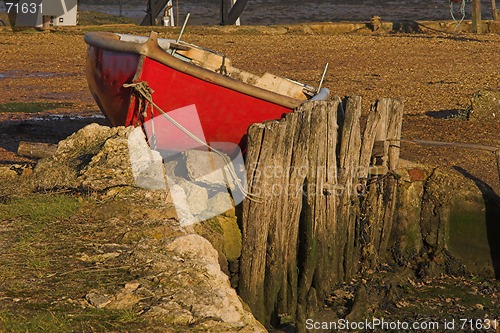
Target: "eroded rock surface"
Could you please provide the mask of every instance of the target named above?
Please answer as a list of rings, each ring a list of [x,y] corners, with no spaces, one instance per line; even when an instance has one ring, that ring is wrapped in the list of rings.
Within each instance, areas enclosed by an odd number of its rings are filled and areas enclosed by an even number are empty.
[[[221,332],[267,332],[244,306],[235,291],[230,285],[228,277],[220,269],[217,252],[207,240],[199,235],[187,234],[171,239],[143,239],[137,245],[136,249],[130,251],[126,260],[132,264],[132,272],[139,278],[126,282],[121,289],[111,292],[102,289],[90,291],[85,298],[89,306],[104,309],[132,310],[139,313],[156,326],[166,326],[173,332],[196,332],[200,331]]]

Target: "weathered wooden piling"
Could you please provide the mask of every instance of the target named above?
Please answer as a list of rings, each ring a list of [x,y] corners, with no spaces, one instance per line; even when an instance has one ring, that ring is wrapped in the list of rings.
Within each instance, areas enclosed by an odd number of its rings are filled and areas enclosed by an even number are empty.
[[[279,316],[288,315],[295,318],[298,332],[305,332],[305,318],[310,318],[335,283],[348,280],[359,272],[368,248],[378,251],[387,246],[395,207],[396,179],[390,174],[398,165],[403,105],[399,100],[381,99],[371,108],[363,138],[361,134],[361,97],[354,96],[327,102],[308,102],[283,119],[250,126],[248,134],[247,173],[250,191],[261,197],[261,201],[245,200],[243,204],[243,248],[240,267],[240,295],[249,305],[257,319],[265,324],[276,323]]]

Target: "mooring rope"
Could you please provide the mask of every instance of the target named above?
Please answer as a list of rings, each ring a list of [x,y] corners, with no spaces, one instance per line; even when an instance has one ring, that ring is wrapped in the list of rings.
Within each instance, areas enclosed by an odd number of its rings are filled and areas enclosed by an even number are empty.
[[[132,88],[144,98],[150,105],[158,110],[162,115],[164,117],[176,127],[189,137],[195,141],[221,157],[228,167],[226,168],[235,184],[242,193],[251,200],[259,203],[263,202],[260,197],[247,191],[242,184],[242,183],[235,171],[229,165],[231,161],[227,155],[212,147],[206,142],[195,135],[170,116],[164,111],[153,101],[152,96],[153,91],[145,80],[137,83],[125,84],[122,86],[125,88]],[[152,113],[152,119],[155,117]],[[154,123],[152,123],[153,127]],[[154,128],[153,133],[154,135]]]
[[[453,31],[455,32],[460,26],[463,21],[465,18],[466,14],[465,10],[466,2],[468,0],[462,0],[460,6],[460,14],[463,16],[458,20],[456,19],[455,14],[454,3],[458,1],[454,1],[450,0],[450,11],[452,18],[454,21],[456,25]]]

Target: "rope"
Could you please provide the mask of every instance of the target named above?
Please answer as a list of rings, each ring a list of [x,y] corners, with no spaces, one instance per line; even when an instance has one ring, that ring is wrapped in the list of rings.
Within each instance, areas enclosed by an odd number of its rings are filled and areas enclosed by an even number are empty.
[[[154,106],[162,115],[164,117],[176,127],[189,137],[195,141],[221,157],[228,166],[232,162],[227,155],[212,147],[203,140],[199,138],[171,117],[156,104],[152,99],[152,94],[154,91],[147,85],[149,84],[145,81],[123,85],[124,88],[133,88],[138,93],[147,101],[150,103],[152,112]],[[229,167],[227,169],[232,179],[240,191],[251,200],[261,203],[262,201],[260,197],[247,191],[243,186],[238,176],[235,172],[233,168]],[[152,120],[154,117],[153,112],[152,114]]]
[[[450,0],[450,11],[452,18],[456,25],[453,31],[455,32],[458,29],[465,18],[466,14],[465,9],[466,1],[468,0],[462,0],[461,2],[459,11],[462,16],[458,21],[455,16],[454,1]]]

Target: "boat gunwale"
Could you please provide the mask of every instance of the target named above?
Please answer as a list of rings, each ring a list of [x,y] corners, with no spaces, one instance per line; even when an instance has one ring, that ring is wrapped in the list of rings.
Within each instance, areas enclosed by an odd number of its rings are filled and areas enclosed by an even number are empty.
[[[110,51],[135,54],[147,57],[180,72],[190,75],[204,81],[211,83],[260,99],[288,108],[293,109],[297,107],[308,100],[301,100],[267,90],[232,78],[184,61],[175,57],[164,50],[158,44],[158,33],[152,32],[145,43],[121,40],[119,35],[109,32],[88,32],[84,37],[85,42],[89,45]],[[174,42],[169,45],[173,46]]]

